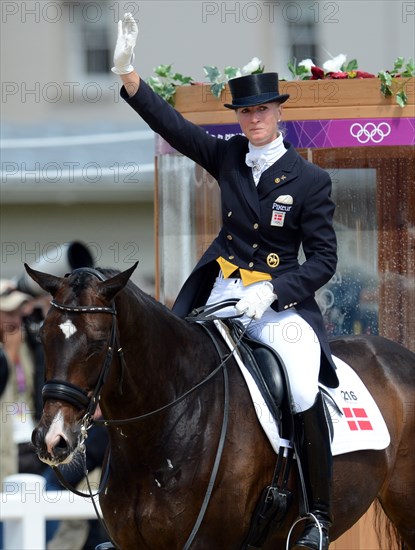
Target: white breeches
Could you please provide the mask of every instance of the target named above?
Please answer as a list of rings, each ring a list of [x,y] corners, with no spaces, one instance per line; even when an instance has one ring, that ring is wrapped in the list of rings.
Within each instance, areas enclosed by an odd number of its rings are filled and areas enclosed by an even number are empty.
[[[321,348],[316,334],[307,322],[292,308],[277,313],[269,307],[259,321],[244,316],[239,319],[247,329],[247,333],[253,338],[270,346],[276,350],[284,362],[288,376],[296,413],[307,410],[314,404],[318,389],[318,380],[320,365]],[[245,288],[240,279],[224,279],[218,276],[206,305],[208,305],[230,299],[241,299],[258,282]],[[230,307],[223,310],[215,315],[225,317],[236,313],[234,308]]]

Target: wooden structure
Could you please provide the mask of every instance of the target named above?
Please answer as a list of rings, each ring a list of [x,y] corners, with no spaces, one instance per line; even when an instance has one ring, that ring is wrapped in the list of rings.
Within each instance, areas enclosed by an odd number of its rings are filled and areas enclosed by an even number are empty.
[[[415,79],[408,79],[405,84],[409,104],[403,108],[395,104],[395,97],[385,98],[380,91],[380,81],[376,78],[360,80],[328,80],[280,82],[280,93],[290,93],[290,98],[284,106],[283,117],[287,139],[309,160],[329,171],[332,177],[334,199],[337,204],[337,218],[340,254],[339,273],[319,298],[328,329],[332,334],[369,332],[378,333],[401,343],[415,351],[415,170],[414,146],[415,142]],[[156,282],[160,300],[170,305],[193,265],[217,233],[220,226],[220,210],[217,184],[202,169],[180,155],[158,137],[156,156],[156,209],[157,259]],[[224,139],[239,131],[233,111],[222,106],[232,99],[227,87],[219,100],[212,95],[208,85],[178,87],[175,106],[186,118]],[[374,530],[371,509],[362,520],[330,546],[336,550],[381,550]]]
[[[408,79],[405,84],[405,90],[408,96],[408,105],[402,108],[396,104],[394,97],[385,98],[380,91],[380,80],[374,79],[323,80],[305,81],[280,81],[280,94],[290,93],[290,98],[284,105],[284,120],[308,120],[369,118],[414,117],[415,113],[414,97],[415,91],[415,78]],[[175,107],[190,120],[200,125],[211,124],[235,124],[235,117],[233,111],[223,107],[223,103],[231,102],[231,96],[227,86],[224,91],[220,100],[214,97],[210,92],[209,86],[186,86],[178,88],[176,95]],[[401,82],[397,80],[395,84],[397,90]]]

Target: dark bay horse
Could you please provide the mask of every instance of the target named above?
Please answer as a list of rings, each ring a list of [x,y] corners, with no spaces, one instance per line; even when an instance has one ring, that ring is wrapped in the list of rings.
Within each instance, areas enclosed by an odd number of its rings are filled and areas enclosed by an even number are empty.
[[[78,270],[63,278],[28,270],[33,279],[52,295],[53,301],[41,331],[45,354],[46,379],[43,416],[33,434],[33,442],[41,459],[53,466],[70,462],[79,449],[87,410],[93,414],[97,397],[104,417],[113,421],[146,415],[135,422],[109,424],[108,428],[110,439],[109,477],[100,498],[101,507],[112,541],[122,550],[151,549],[182,549],[194,527],[209,483],[219,443],[224,411],[224,379],[220,368],[220,354],[203,327],[180,319],[128,281],[135,266],[125,272]],[[377,499],[398,535],[400,547],[415,550],[415,355],[396,343],[377,337],[346,337],[333,341],[333,353],[353,366],[371,392],[382,411],[391,435],[391,444],[383,451],[362,451],[336,456],[334,460],[334,523],[330,539],[335,540],[358,520]],[[258,423],[246,385],[236,364],[227,361],[229,381],[228,427],[222,455],[209,504],[191,547],[195,549],[240,549],[247,533],[254,507],[262,490],[270,481],[275,465],[276,455]],[[298,502],[294,501],[282,525],[269,535],[264,548],[284,549],[288,532],[298,514]],[[288,486],[296,493],[297,476],[293,467]],[[391,538],[382,548],[394,548]],[[183,400],[174,401],[196,386]],[[212,373],[207,382],[197,386]]]

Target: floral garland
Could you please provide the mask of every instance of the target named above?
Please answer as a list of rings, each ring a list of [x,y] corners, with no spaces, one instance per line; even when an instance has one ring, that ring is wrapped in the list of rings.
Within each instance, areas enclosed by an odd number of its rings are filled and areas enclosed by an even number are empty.
[[[415,66],[412,57],[407,61],[402,57],[397,58],[391,71],[380,71],[377,76],[371,73],[358,70],[358,64],[356,59],[346,62],[347,58],[343,53],[325,62],[322,67],[317,66],[311,59],[306,59],[297,64],[295,62],[287,64],[292,75],[295,80],[346,79],[379,78],[381,83],[380,90],[386,98],[395,94],[397,104],[403,107],[407,104],[408,98],[404,88],[408,78],[415,76]],[[393,79],[402,79],[397,86],[397,91],[395,88]]]
[[[354,59],[348,62],[346,55],[341,54],[325,62],[321,67],[317,65],[310,59],[305,59],[298,63],[296,61],[288,63],[288,68],[294,80],[346,79],[379,78],[381,84],[380,90],[385,97],[389,97],[395,95],[397,104],[403,107],[407,105],[408,99],[405,88],[408,79],[415,76],[415,66],[412,57],[407,62],[402,56],[396,59],[393,69],[379,72],[378,75],[358,70],[358,62]],[[228,81],[239,76],[264,72],[264,67],[260,58],[254,57],[248,64],[241,68],[227,66],[222,72],[215,66],[203,66],[204,72],[209,83],[212,94],[219,98]],[[177,86],[197,84],[192,78],[172,71],[172,65],[160,65],[154,69],[156,77],[150,77],[147,81],[151,88],[174,106],[174,98]]]
[[[186,76],[172,71],[172,65],[160,65],[154,69],[156,77],[150,77],[147,81],[151,88],[168,102],[174,106],[174,97],[177,85],[197,84],[192,77]],[[222,74],[216,66],[203,66],[206,77],[211,84],[211,91],[214,96],[219,98],[229,79],[245,75],[264,72],[264,68],[261,61],[255,56],[248,64],[241,68],[226,66]]]

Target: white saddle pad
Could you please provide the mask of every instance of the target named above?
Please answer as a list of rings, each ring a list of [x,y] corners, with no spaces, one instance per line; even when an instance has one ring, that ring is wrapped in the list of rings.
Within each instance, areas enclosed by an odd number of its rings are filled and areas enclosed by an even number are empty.
[[[361,380],[352,368],[339,358],[333,357],[337,369],[336,373],[339,379],[339,387],[334,389],[321,386],[328,395],[333,399],[337,406],[333,405],[330,399],[325,396],[334,430],[332,445],[332,455],[338,455],[361,450],[380,450],[386,448],[390,442],[390,437],[388,429],[378,406]],[[232,340],[225,325],[219,321],[215,321],[216,326],[231,350],[239,366],[251,395],[258,419],[272,446],[277,454],[281,446],[290,447],[292,443],[280,437],[277,426],[252,376],[243,364],[239,353],[235,352],[235,345]]]

